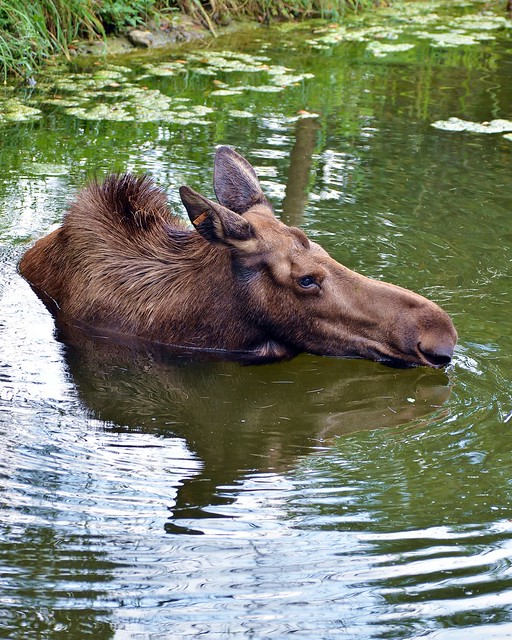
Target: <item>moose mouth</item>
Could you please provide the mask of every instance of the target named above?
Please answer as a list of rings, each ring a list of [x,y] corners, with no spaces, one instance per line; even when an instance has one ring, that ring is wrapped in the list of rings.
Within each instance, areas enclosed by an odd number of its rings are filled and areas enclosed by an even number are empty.
[[[411,368],[423,366],[440,369],[450,364],[453,353],[453,347],[449,346],[436,348],[436,351],[430,351],[422,347],[421,343],[418,343],[415,350],[409,353],[400,354],[396,353],[392,354],[373,349],[371,353],[365,356],[389,367],[400,368]]]
[[[422,347],[421,343],[418,343],[417,348],[422,357],[427,361],[428,365],[437,368],[441,368],[449,364],[451,361],[453,353],[453,347],[440,347],[437,351],[433,352],[427,350]]]

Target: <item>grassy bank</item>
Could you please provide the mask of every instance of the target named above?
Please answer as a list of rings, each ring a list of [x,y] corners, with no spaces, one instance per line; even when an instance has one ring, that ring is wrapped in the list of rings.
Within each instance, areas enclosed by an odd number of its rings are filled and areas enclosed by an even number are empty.
[[[282,19],[299,19],[309,17],[321,16],[337,20],[348,10],[356,11],[382,4],[387,0],[245,0],[211,0],[207,2],[194,0],[0,0],[0,74],[4,81],[10,74],[29,79],[49,57],[59,54],[69,57],[73,42],[80,38],[105,38],[108,33],[122,33],[128,29],[142,25],[151,20],[163,20],[181,11],[200,21],[213,32],[216,24],[224,24],[233,18],[244,16],[263,22]]]

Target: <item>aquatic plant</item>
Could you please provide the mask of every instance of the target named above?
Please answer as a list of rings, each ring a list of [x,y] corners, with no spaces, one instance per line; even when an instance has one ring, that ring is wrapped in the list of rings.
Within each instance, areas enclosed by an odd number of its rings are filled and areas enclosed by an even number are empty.
[[[418,40],[428,40],[431,47],[446,49],[475,45],[481,42],[495,39],[495,33],[512,29],[512,20],[487,11],[465,14],[447,21],[441,11],[455,2],[445,0],[420,1],[404,4],[380,12],[367,18],[363,27],[351,26],[345,24],[328,26],[317,30],[317,36],[306,41],[313,49],[325,49],[345,41],[368,42],[367,51],[377,57],[412,49]],[[471,5],[462,2],[458,3],[467,10]],[[394,41],[390,45],[382,41]]]
[[[12,122],[24,122],[37,120],[42,117],[41,111],[39,109],[28,106],[16,98],[11,98],[0,103],[0,124]]]
[[[414,44],[410,43],[387,44],[377,41],[372,41],[367,45],[367,50],[377,57],[381,57],[385,56],[390,53],[406,51],[410,49],[414,48]]]
[[[218,0],[208,3],[197,0],[79,0],[34,0],[30,3],[17,0],[1,0],[0,5],[0,71],[4,77],[4,83],[10,73],[29,79],[44,61],[56,54],[62,54],[69,59],[73,41],[80,37],[104,38],[107,32],[120,32],[154,19],[158,22],[171,15],[172,11],[180,10],[199,20],[214,34],[216,21],[222,24],[237,16],[245,16],[264,22],[276,19],[292,19],[317,16],[336,19],[343,15],[347,9],[357,11],[381,4],[380,0],[270,0],[252,0],[242,3],[231,0]]]
[[[35,0],[31,2],[19,2],[19,0],[3,0],[0,4],[0,71],[5,78],[12,73],[26,77],[30,77],[41,62],[56,53],[69,57],[70,53],[69,46],[78,36],[86,34],[104,35],[103,25],[96,12],[97,6],[94,0]]]
[[[158,89],[151,89],[131,82],[129,68],[110,64],[89,73],[75,73],[63,78],[49,76],[43,86],[38,88],[39,94],[47,92],[48,96],[41,102],[49,107],[61,107],[66,114],[84,120],[99,120],[141,122],[164,122],[185,125],[209,125],[213,120],[207,117],[214,112],[214,107],[204,104],[193,104],[187,97],[166,95]],[[146,63],[141,67],[147,75],[137,75],[137,82],[148,78],[186,75],[190,80],[199,75],[206,86],[205,95],[214,105],[217,99],[232,96],[241,96],[249,92],[278,93],[291,87],[298,86],[315,76],[311,73],[296,73],[293,69],[270,63],[270,59],[261,55],[252,55],[224,50],[220,51],[198,50],[191,53],[181,53],[182,57],[177,60],[169,59],[159,63]],[[232,115],[239,118],[255,117],[252,112],[233,106]],[[247,83],[247,77],[251,77],[251,84]],[[59,97],[54,96],[56,90]]]
[[[488,122],[484,122],[480,123],[466,120],[455,117],[452,117],[447,120],[441,120],[431,123],[433,127],[441,130],[453,132],[468,132],[482,134],[492,134],[508,132],[512,132],[512,121],[504,119],[495,119]],[[512,139],[512,133],[506,133],[503,138]]]

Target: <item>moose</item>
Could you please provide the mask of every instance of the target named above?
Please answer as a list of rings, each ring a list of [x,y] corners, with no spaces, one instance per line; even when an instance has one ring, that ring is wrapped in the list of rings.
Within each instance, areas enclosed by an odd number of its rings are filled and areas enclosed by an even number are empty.
[[[219,146],[214,159],[214,189],[218,204],[184,185],[179,193],[193,227],[171,213],[165,192],[147,176],[110,175],[101,183],[95,180],[77,194],[60,227],[38,241],[24,253],[18,269],[57,319],[95,330],[193,350],[222,352],[227,359],[243,353],[255,362],[291,358],[303,351],[319,355],[369,359],[394,366],[418,366],[443,367],[450,362],[458,336],[449,315],[429,299],[398,286],[364,277],[339,263],[300,229],[287,226],[276,217],[249,162],[230,147]]]

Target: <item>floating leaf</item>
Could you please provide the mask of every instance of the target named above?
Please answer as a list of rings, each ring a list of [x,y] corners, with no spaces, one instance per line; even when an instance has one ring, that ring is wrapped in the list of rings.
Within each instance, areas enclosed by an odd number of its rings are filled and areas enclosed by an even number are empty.
[[[270,75],[278,75],[283,76],[292,71],[292,69],[285,67],[281,65],[276,65],[272,67],[265,65],[265,69],[264,70]]]
[[[173,76],[179,73],[183,73],[185,70],[183,63],[180,60],[180,63],[172,62],[166,62],[159,64],[147,64],[143,66],[149,74],[153,76],[162,77]]]
[[[41,110],[33,107],[28,106],[17,99],[13,98],[5,101],[4,104],[0,103],[0,123],[7,122],[21,122],[34,121],[38,120],[42,117]]]
[[[410,43],[392,44],[385,44],[378,41],[373,41],[368,44],[367,49],[369,51],[376,57],[384,57],[390,53],[401,52],[406,51],[412,49],[415,45]]]
[[[134,117],[123,108],[115,105],[108,105],[102,104],[89,109],[82,107],[65,109],[66,113],[85,120],[99,120],[122,121],[133,121]]]
[[[124,79],[125,77],[124,73],[110,67],[96,70],[93,74],[93,79],[98,80],[110,80],[108,81],[115,80]]]
[[[478,123],[457,118],[458,117],[452,117],[447,120],[442,120],[432,123],[432,126],[438,129],[456,132],[466,131],[476,133],[487,133],[485,134],[501,133],[509,131],[512,131],[512,121],[501,119],[496,119],[489,122]]]
[[[192,67],[188,68],[189,73],[194,73],[199,75],[208,76],[216,76],[218,72],[217,70],[210,68],[205,68]]]
[[[213,51],[202,51],[188,56],[188,60],[197,63],[201,63],[208,67],[213,68],[226,73],[233,72],[243,72],[256,73],[262,71],[262,65],[270,60],[266,57],[260,56],[251,56],[247,54],[239,53],[228,51],[217,52]]]
[[[65,165],[46,163],[31,162],[31,163],[26,165],[24,168],[25,173],[29,175],[52,176],[67,175],[69,172],[69,167]]]
[[[273,75],[271,78],[271,82],[277,86],[283,87],[288,86],[299,83],[307,79],[310,79],[316,77],[311,73],[302,73],[304,74],[290,75],[289,74],[283,75]]]
[[[214,112],[213,108],[202,105],[197,105],[193,107],[186,107],[186,109],[190,114],[190,112],[195,114],[196,115],[200,115],[202,116]]]
[[[228,112],[230,116],[237,118],[252,118],[256,117],[252,113],[248,111],[238,110],[231,110]]]
[[[472,30],[476,31],[483,30],[494,30],[506,28],[512,28],[512,21],[502,16],[497,16],[487,13],[482,14],[469,15],[457,17],[449,23],[452,26],[466,30]]]
[[[431,46],[443,48],[450,48],[462,46],[470,46],[478,43],[479,38],[472,34],[468,34],[452,32],[433,33],[429,32],[416,32],[415,35],[421,38],[431,39]]]
[[[55,98],[53,99],[47,99],[42,102],[42,104],[51,106],[68,107],[77,107],[84,101],[78,98],[68,99],[59,99]]]
[[[212,91],[210,95],[215,96],[225,96],[238,95],[242,92],[241,89],[235,88],[231,88],[233,89],[220,89]]]
[[[249,85],[245,85],[237,88],[244,90],[259,92],[268,93],[279,92],[283,90],[283,87],[280,87],[272,85],[261,85],[257,86]]]

